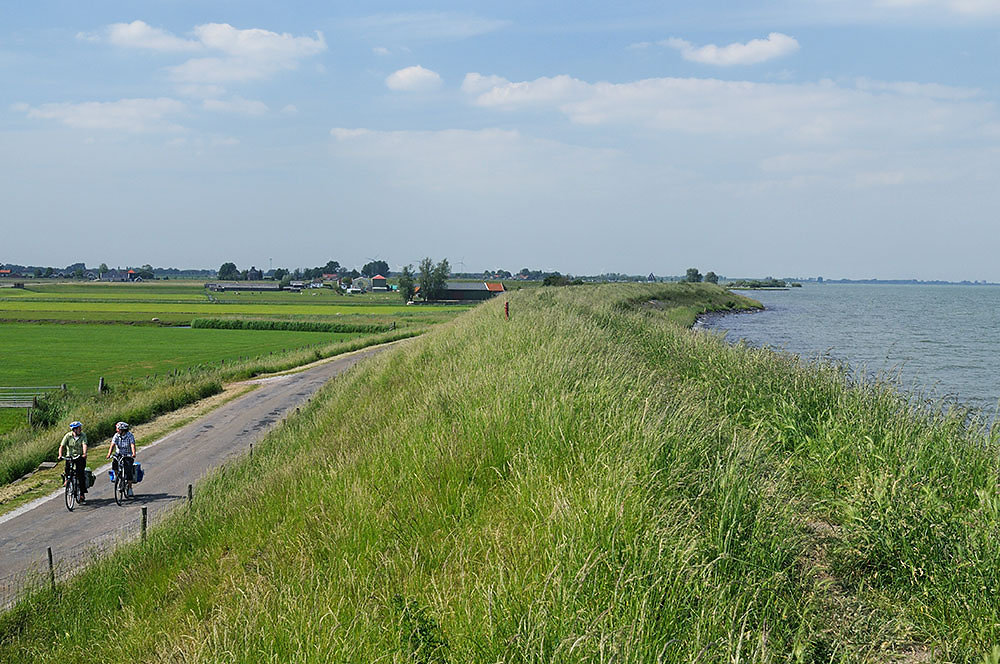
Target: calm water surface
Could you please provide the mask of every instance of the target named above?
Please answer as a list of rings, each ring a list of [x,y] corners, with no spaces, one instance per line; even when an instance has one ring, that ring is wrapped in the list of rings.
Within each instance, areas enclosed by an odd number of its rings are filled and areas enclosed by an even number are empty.
[[[785,291],[744,291],[767,307],[764,312],[707,317],[699,326],[725,332],[728,341],[746,340],[749,344],[785,350],[809,359],[824,358],[847,363],[857,371],[898,373],[905,389],[927,398],[954,400],[981,410],[991,418],[996,412],[1000,391],[1000,286],[957,286],[809,284]]]

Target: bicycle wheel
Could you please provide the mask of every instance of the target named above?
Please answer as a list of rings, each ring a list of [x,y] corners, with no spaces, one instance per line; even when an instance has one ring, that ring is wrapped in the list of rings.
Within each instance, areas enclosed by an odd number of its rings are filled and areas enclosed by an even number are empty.
[[[77,485],[75,477],[71,477],[66,481],[65,494],[65,503],[68,510],[73,511],[76,505],[77,495]]]
[[[116,504],[120,506],[124,502],[126,491],[126,482],[122,476],[116,474],[116,478],[114,486],[114,496]]]

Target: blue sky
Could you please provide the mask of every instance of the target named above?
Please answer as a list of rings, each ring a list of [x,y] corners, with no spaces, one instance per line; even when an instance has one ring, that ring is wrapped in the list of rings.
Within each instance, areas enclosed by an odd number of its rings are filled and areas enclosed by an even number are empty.
[[[375,3],[339,8],[324,2],[265,3],[248,1],[40,2],[5,7],[0,16],[0,195],[3,224],[0,262],[64,265],[74,262],[191,267],[321,265],[332,258],[350,266],[381,258],[395,268],[431,255],[465,270],[539,268],[579,274],[606,272],[681,274],[690,265],[730,276],[803,276],[999,280],[1000,116],[996,105],[1000,34],[1000,0],[799,0],[792,2]]]

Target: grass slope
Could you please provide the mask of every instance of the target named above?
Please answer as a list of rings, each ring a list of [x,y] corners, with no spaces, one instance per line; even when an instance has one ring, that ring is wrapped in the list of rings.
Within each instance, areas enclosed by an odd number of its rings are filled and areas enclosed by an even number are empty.
[[[1000,638],[998,445],[958,414],[921,414],[885,384],[850,384],[836,367],[806,366],[794,358],[736,346],[669,322],[677,312],[658,303],[672,300],[688,312],[742,300],[710,285],[544,288],[510,295],[511,321],[503,320],[501,300],[494,300],[392,353],[373,359],[331,385],[247,458],[228,465],[198,486],[193,510],[178,510],[142,544],[132,544],[52,594],[43,591],[0,618],[0,660],[14,662],[134,658],[137,642],[146,661],[545,662],[840,662],[929,661],[977,661]]]

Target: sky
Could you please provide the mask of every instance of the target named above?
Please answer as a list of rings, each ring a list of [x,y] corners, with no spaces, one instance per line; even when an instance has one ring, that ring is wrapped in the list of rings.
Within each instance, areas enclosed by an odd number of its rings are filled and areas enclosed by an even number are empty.
[[[541,269],[573,274],[683,274],[689,266],[731,277],[909,278],[1000,281],[1000,111],[997,106],[1000,53],[1000,0],[707,0],[588,2],[263,2],[255,0],[39,1],[0,8],[0,263],[64,266],[75,262],[213,269],[229,260],[241,267],[309,267],[335,260],[349,267],[384,259],[395,270],[428,256],[461,271]]]

